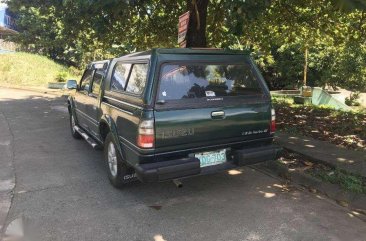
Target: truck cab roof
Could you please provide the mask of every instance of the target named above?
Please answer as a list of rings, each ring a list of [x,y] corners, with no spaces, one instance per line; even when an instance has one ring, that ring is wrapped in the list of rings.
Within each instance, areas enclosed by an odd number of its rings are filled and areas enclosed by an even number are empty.
[[[209,48],[155,48],[150,50],[133,53],[117,58],[117,60],[138,59],[149,59],[155,56],[166,54],[169,55],[245,55],[250,56],[250,55],[248,51],[234,50],[223,49]]]

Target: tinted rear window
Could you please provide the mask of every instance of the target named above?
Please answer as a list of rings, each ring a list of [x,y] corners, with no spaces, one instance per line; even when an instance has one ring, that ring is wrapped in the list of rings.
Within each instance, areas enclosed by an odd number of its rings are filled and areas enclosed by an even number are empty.
[[[185,64],[163,64],[160,77],[159,100],[175,100],[191,98],[221,97],[226,96],[236,96],[255,95],[262,94],[262,90],[256,76],[249,65],[242,64],[238,65],[210,64],[194,64],[189,65]]]

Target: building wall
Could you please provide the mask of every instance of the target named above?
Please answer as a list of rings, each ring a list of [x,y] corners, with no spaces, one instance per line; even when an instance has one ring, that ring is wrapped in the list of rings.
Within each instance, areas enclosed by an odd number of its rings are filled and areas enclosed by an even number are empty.
[[[5,20],[5,8],[1,9],[0,7],[0,26],[5,27],[4,18]]]
[[[16,33],[17,29],[16,24],[16,16],[9,11],[8,8],[0,8],[0,33],[3,32],[7,32],[11,34],[12,32],[15,33]]]

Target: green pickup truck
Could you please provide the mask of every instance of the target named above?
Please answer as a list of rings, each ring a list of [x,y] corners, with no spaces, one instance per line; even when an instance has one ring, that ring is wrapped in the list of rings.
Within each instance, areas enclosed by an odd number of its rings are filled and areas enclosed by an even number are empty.
[[[248,54],[241,51],[202,49],[154,49],[150,51],[134,53],[110,60],[95,62],[88,65],[80,82],[69,80],[66,88],[75,89],[68,99],[71,133],[74,138],[83,138],[95,148],[104,147],[104,156],[110,181],[116,187],[121,187],[127,183],[138,179],[143,182],[153,182],[180,179],[191,176],[213,173],[242,166],[275,159],[279,151],[279,147],[272,145],[275,129],[275,113],[271,103],[270,93],[258,69]]]

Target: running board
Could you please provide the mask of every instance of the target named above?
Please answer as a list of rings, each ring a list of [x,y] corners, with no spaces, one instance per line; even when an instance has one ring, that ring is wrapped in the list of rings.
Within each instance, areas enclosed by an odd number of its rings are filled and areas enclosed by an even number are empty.
[[[80,127],[76,126],[74,127],[76,132],[77,131],[93,148],[94,149],[99,149],[100,147],[100,145],[91,137],[83,130]]]

